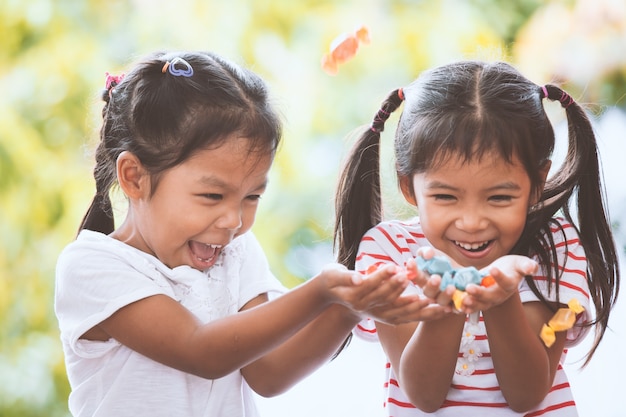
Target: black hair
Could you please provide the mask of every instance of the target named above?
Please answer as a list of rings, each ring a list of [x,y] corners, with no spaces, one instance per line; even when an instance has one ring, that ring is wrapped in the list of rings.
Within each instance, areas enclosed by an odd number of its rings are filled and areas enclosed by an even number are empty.
[[[339,263],[354,269],[359,244],[364,233],[382,220],[382,205],[380,187],[380,132],[385,124],[381,116],[393,112],[405,101],[395,135],[394,146],[398,177],[408,177],[427,170],[451,157],[459,156],[466,161],[494,152],[510,163],[515,156],[522,162],[536,194],[542,190],[538,203],[530,209],[524,231],[511,253],[538,257],[547,274],[548,282],[558,287],[561,274],[550,227],[561,227],[553,218],[558,212],[576,227],[587,256],[587,279],[597,316],[591,325],[597,323],[595,342],[587,357],[586,365],[602,339],[619,290],[619,272],[616,249],[607,215],[600,175],[596,141],[592,126],[583,108],[557,85],[539,86],[528,80],[509,64],[501,62],[462,61],[426,71],[405,89],[392,91],[383,103],[372,124],[357,140],[347,159],[336,193],[335,243]],[[540,173],[552,156],[555,145],[554,131],[543,106],[543,98],[560,101],[566,112],[568,123],[568,152],[563,164],[544,184]],[[549,308],[554,309],[538,290],[532,278],[527,278],[530,288]],[[575,204],[577,222],[572,217],[570,204]]]
[[[233,135],[248,139],[250,152],[257,151],[275,154],[280,140],[282,127],[279,117],[270,104],[267,86],[258,75],[211,52],[157,52],[139,61],[123,79],[111,82],[101,94],[105,104],[102,111],[103,120],[94,171],[96,194],[78,230],[87,229],[109,234],[115,229],[109,190],[116,184],[116,160],[124,150],[133,153],[147,170],[151,179],[153,193],[163,172],[183,162],[200,150],[216,147]],[[188,64],[194,73],[185,76],[167,71],[168,65],[178,65],[177,71],[185,70],[176,61]]]

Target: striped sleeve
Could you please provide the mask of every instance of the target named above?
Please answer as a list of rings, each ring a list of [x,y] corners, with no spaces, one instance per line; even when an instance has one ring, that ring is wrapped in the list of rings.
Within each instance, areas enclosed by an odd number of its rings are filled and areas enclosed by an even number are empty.
[[[388,221],[381,223],[368,231],[361,240],[355,264],[355,270],[363,273],[373,266],[388,264],[404,265],[407,260],[413,258],[418,248],[429,244],[417,224],[410,221],[405,222],[395,221]],[[362,339],[369,341],[378,341],[374,322],[370,319],[363,319],[355,329],[355,334]],[[422,292],[417,287],[408,287],[404,292]]]

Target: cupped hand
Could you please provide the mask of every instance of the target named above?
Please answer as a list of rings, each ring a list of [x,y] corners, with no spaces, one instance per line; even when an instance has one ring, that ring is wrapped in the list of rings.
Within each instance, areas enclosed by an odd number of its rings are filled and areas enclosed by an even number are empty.
[[[466,290],[467,296],[463,299],[462,306],[462,312],[469,313],[482,310],[482,312],[505,301],[512,295],[518,291],[518,287],[521,281],[525,276],[535,274],[538,268],[537,262],[527,257],[518,255],[506,255],[493,262],[489,267],[485,268],[486,272],[493,277],[495,284],[487,287],[472,284],[467,286]]]
[[[392,264],[384,265],[369,274],[362,274],[348,269],[338,264],[331,264],[324,268],[317,278],[321,279],[325,284],[330,301],[344,305],[357,313],[362,313],[383,305],[391,303],[396,300],[410,283],[405,269]]]
[[[406,264],[407,270],[414,284],[421,288],[425,296],[436,301],[440,306],[446,306],[450,305],[454,291],[453,285],[443,290],[440,289],[441,281],[441,276],[437,274],[430,275],[430,274],[417,268],[417,264],[414,259],[410,259]],[[432,259],[435,256],[442,256],[447,258],[454,267],[459,267],[454,261],[442,252],[430,247],[420,247],[416,253],[416,257],[420,257],[426,260]]]
[[[440,305],[435,300],[416,294],[403,295],[389,303],[374,307],[366,311],[367,317],[374,319],[376,321],[394,325],[418,321],[430,321],[439,319],[453,313],[453,309],[448,305]]]

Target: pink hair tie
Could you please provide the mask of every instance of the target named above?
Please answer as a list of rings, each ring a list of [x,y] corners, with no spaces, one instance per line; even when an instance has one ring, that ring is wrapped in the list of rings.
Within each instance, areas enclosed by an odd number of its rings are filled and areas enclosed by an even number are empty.
[[[120,83],[121,83],[125,76],[125,74],[117,75],[112,75],[106,71],[105,76],[106,74],[106,79],[105,86],[106,90],[110,90],[116,86]]]
[[[560,99],[559,97],[559,102],[560,102],[563,108],[567,109],[574,101],[572,97],[564,91],[563,90]]]
[[[549,94],[546,86],[544,84],[541,88],[544,96],[542,97],[544,98],[548,98],[549,96]]]

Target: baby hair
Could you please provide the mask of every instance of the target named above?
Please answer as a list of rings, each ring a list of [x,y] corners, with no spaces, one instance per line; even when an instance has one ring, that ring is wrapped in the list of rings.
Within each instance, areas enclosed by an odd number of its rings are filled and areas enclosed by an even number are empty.
[[[249,151],[275,153],[281,137],[281,121],[269,102],[267,86],[259,76],[213,53],[207,52],[159,52],[142,59],[125,77],[107,77],[107,87],[101,95],[105,103],[102,112],[103,122],[100,132],[100,141],[96,151],[96,164],[94,170],[96,194],[79,228],[87,229],[109,234],[115,229],[109,192],[116,182],[116,160],[122,152],[129,151],[137,157],[149,173],[153,192],[158,182],[160,174],[186,160],[197,151],[218,147],[230,136],[235,135],[249,139]]]
[[[547,274],[548,282],[558,287],[560,275],[550,228],[560,227],[552,218],[558,213],[577,226],[588,261],[587,278],[596,310],[596,338],[585,364],[590,360],[604,334],[619,288],[619,275],[616,250],[606,212],[595,137],[591,124],[583,108],[557,85],[537,86],[507,63],[495,62],[462,61],[426,71],[406,88],[393,91],[384,101],[372,124],[357,140],[349,154],[338,184],[336,199],[335,243],[339,262],[353,269],[361,237],[382,220],[382,206],[380,186],[380,134],[387,116],[405,102],[395,135],[394,150],[398,177],[407,177],[424,172],[455,157],[470,161],[495,153],[509,163],[517,156],[523,165],[530,179],[532,188],[540,200],[529,209],[525,228],[512,253],[538,257]],[[554,131],[543,106],[543,98],[560,102],[567,115],[568,127],[568,151],[564,162],[544,184],[540,173],[551,158],[555,145]],[[531,278],[527,278],[530,288],[548,306]],[[576,223],[572,218],[571,205],[575,205]]]

